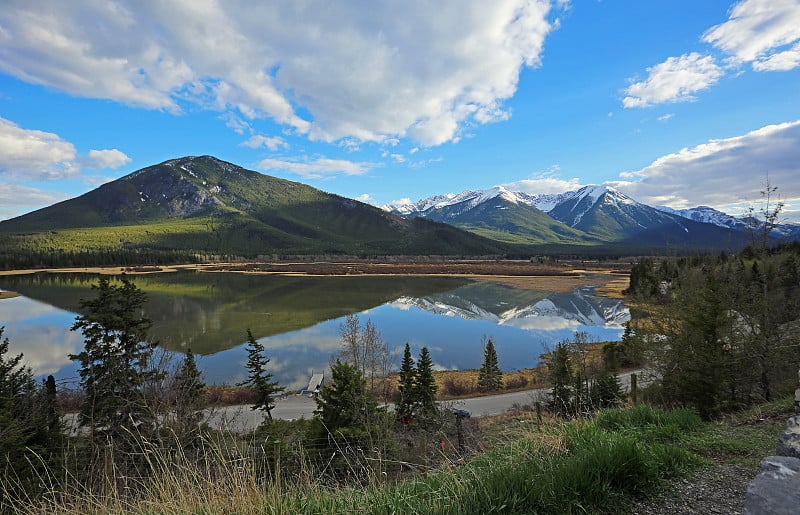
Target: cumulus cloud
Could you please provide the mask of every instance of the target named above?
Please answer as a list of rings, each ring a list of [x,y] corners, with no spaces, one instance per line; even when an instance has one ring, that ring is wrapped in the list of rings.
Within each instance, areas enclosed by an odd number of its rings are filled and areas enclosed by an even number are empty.
[[[60,138],[57,134],[43,131],[22,128],[7,119],[0,118],[0,174],[17,179],[22,178],[30,180],[55,180],[77,175],[81,168],[115,168],[130,162],[130,158],[117,149],[105,150],[90,150],[87,155],[78,156],[73,144]]]
[[[751,63],[754,70],[759,71],[789,70],[800,66],[800,19],[800,4],[795,0],[743,0],[733,6],[730,11],[728,20],[707,30],[702,37],[704,41],[735,57],[738,61]]]
[[[645,80],[632,83],[625,91],[626,95],[622,102],[625,108],[645,107],[657,104],[691,101],[695,99],[694,93],[704,90],[715,84],[724,74],[723,69],[715,63],[713,57],[694,52],[678,57],[671,57],[661,63],[647,69],[648,76]]]
[[[410,136],[426,147],[457,140],[464,125],[499,122],[511,116],[503,102],[515,94],[521,68],[539,66],[545,38],[556,27],[548,0],[453,0],[371,4],[367,15],[362,2],[342,1],[322,9],[317,3],[285,1],[210,0],[203,2],[159,2],[124,0],[116,2],[41,0],[8,0],[0,13],[0,70],[26,81],[44,85],[79,96],[110,99],[130,105],[179,112],[189,103],[231,114],[225,123],[244,134],[248,119],[269,117],[292,131],[315,140],[334,141],[349,137],[363,142]],[[560,0],[556,8],[567,9],[570,3]]]
[[[365,162],[357,162],[319,157],[311,159],[295,159],[291,160],[283,159],[264,159],[257,164],[258,168],[267,172],[274,171],[283,171],[298,175],[307,179],[318,179],[326,176],[339,175],[362,175],[366,173],[377,165],[373,163]]]
[[[74,174],[75,170],[72,163],[76,156],[76,150],[73,144],[63,140],[56,134],[38,130],[25,129],[6,119],[0,117],[0,174],[15,177],[25,176],[40,179],[55,179]]]
[[[239,145],[251,148],[256,148],[265,147],[273,151],[283,148],[289,148],[288,142],[277,136],[252,135],[249,139]]]
[[[52,204],[65,199],[65,195],[13,183],[0,182],[0,220],[16,217],[31,210],[33,206],[43,206]]]
[[[93,169],[105,169],[109,168],[113,169],[122,166],[131,162],[131,158],[122,152],[116,149],[108,150],[90,150],[86,156],[79,157],[77,161],[78,165],[84,168]]]
[[[532,194],[554,194],[577,190],[583,186],[578,178],[564,179],[558,176],[560,169],[559,165],[554,165],[547,170],[536,174],[527,179],[504,184],[502,186],[509,190],[522,192]]]
[[[797,179],[800,175],[800,120],[792,122],[766,126],[741,136],[711,140],[706,143],[663,156],[640,170],[620,174],[622,180],[610,183],[637,200],[652,205],[665,205],[675,208],[695,207],[702,204],[718,208],[744,202],[759,201],[759,193],[768,174],[770,183],[779,188],[777,193],[784,199],[791,202],[800,200],[800,183]]]

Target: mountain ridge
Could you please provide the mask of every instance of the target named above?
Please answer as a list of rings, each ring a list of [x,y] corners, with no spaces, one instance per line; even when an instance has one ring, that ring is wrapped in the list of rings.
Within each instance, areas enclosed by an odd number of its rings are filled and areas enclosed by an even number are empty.
[[[640,203],[607,185],[588,185],[577,190],[556,194],[533,194],[510,191],[501,186],[485,190],[468,190],[458,194],[445,194],[398,206],[383,206],[382,208],[403,216],[433,218],[503,241],[514,241],[532,244],[549,243],[567,243],[587,245],[610,244],[641,246],[675,247],[683,245],[701,250],[707,243],[714,248],[727,248],[744,245],[739,231],[694,220]],[[513,223],[516,238],[502,238],[503,226],[515,217],[520,218],[538,219],[537,225]],[[550,222],[538,214],[521,213],[526,207],[537,211],[549,218]],[[503,211],[503,218],[497,215],[497,211]]]
[[[384,254],[503,255],[508,249],[501,244],[447,225],[424,219],[412,220],[389,213],[367,204],[316,189],[310,186],[262,174],[210,156],[186,156],[143,168],[77,197],[0,223],[0,233],[11,234],[25,242],[23,233],[36,233],[40,239],[53,239],[54,250],[63,250],[65,239],[78,240],[73,246],[81,250],[167,251],[177,249],[189,252],[236,254],[247,256],[281,253],[304,254]]]

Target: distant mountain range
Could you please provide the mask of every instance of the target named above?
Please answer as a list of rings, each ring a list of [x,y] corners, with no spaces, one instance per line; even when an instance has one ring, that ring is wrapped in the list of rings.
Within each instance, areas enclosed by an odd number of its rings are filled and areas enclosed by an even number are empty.
[[[708,208],[679,211],[649,206],[636,201],[611,187],[591,185],[578,190],[559,194],[537,195],[510,191],[502,187],[478,191],[466,191],[460,194],[439,195],[408,204],[382,206],[385,210],[402,216],[427,218],[448,223],[500,241],[528,244],[558,244],[602,245],[612,244],[622,247],[648,247],[683,249],[719,249],[740,247],[748,243],[752,224]],[[773,237],[796,239],[800,236],[800,226],[784,225],[773,230]]]
[[[357,201],[324,192],[306,185],[269,176],[208,156],[177,158],[139,170],[80,196],[0,223],[0,236],[6,235],[5,249],[11,246],[49,252],[138,252],[145,253],[177,251],[252,257],[271,254],[430,255],[502,255],[508,252],[508,246],[435,221],[401,217]]]
[[[0,223],[0,267],[82,263],[90,264],[156,262],[163,258],[178,261],[192,255],[249,257],[304,254],[361,255],[441,255],[482,256],[527,255],[540,252],[623,254],[706,251],[741,248],[751,241],[747,222],[707,208],[678,211],[644,205],[607,186],[591,186],[557,195],[532,195],[499,188],[437,196],[406,205],[377,207],[322,191],[303,184],[273,177],[208,156],[177,158],[141,169],[78,197]],[[800,226],[780,226],[772,233],[775,238],[800,238]]]

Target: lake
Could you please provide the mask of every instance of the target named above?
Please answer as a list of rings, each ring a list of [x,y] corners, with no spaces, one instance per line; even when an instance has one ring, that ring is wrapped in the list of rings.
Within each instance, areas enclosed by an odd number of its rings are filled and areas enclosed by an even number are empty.
[[[536,366],[542,353],[581,330],[597,341],[618,341],[631,314],[621,300],[595,296],[592,287],[583,287],[567,294],[515,288],[503,284],[450,277],[364,276],[342,277],[317,277],[183,271],[170,273],[127,276],[148,295],[144,314],[154,322],[149,335],[177,357],[189,347],[198,357],[198,363],[207,384],[235,383],[245,378],[247,328],[265,346],[270,360],[269,369],[280,383],[293,390],[306,385],[312,371],[323,371],[340,348],[339,328],[347,314],[357,314],[362,322],[372,321],[391,351],[391,362],[397,370],[406,341],[410,344],[415,358],[423,346],[427,346],[438,369],[479,369],[483,357],[481,343],[486,336],[493,339],[503,371]],[[77,367],[67,356],[83,349],[82,333],[70,331],[82,299],[94,297],[91,285],[98,280],[93,274],[40,273],[0,277],[0,290],[19,292],[19,297],[0,300],[0,326],[4,326],[12,354],[24,353],[26,363],[41,377],[51,373],[63,384],[77,380]]]

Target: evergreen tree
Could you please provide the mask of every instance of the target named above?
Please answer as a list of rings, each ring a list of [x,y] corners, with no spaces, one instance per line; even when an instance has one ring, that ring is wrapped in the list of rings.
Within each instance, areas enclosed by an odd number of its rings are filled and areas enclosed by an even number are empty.
[[[548,369],[552,386],[550,400],[548,406],[551,411],[562,416],[567,416],[574,413],[573,406],[573,396],[571,388],[574,380],[572,368],[571,357],[568,343],[562,341],[550,355],[547,364]]]
[[[489,338],[484,348],[484,356],[483,363],[479,371],[478,386],[482,391],[487,392],[499,390],[503,388],[503,376],[498,364],[498,358],[492,338]]]
[[[12,482],[0,481],[0,489],[6,494],[28,495],[41,486],[41,477],[48,472],[40,469],[54,466],[61,451],[60,445],[63,439],[63,430],[55,400],[55,379],[51,376],[38,388],[31,369],[22,365],[22,354],[6,358],[10,344],[9,340],[1,338],[5,329],[0,326],[0,478],[15,478]]]
[[[370,428],[375,422],[378,405],[373,396],[368,393],[366,386],[366,381],[360,371],[354,366],[348,363],[337,360],[331,369],[331,380],[322,389],[317,399],[318,409],[321,421],[331,434],[341,433],[346,436],[362,436],[368,433]]]
[[[269,420],[272,420],[271,410],[274,408],[275,396],[285,390],[277,381],[272,380],[273,375],[267,372],[266,367],[270,360],[264,354],[265,348],[254,337],[248,328],[248,348],[247,346],[248,360],[246,366],[249,373],[247,379],[239,384],[239,386],[246,386],[253,390],[256,395],[255,403],[251,407],[252,410],[260,410],[265,412]]]
[[[371,472],[376,466],[380,467],[381,458],[387,458],[391,450],[391,441],[388,430],[390,423],[385,411],[367,389],[366,380],[362,374],[355,366],[337,359],[331,368],[331,380],[325,384],[316,400],[318,407],[314,424],[310,427],[310,436],[309,447],[316,450],[318,459],[332,475],[341,478],[359,479],[374,477]]]
[[[399,391],[400,397],[396,407],[397,418],[404,426],[413,420],[415,403],[414,395],[415,391],[415,376],[414,361],[411,353],[409,344],[406,343],[402,362],[399,374]]]
[[[175,399],[176,431],[177,435],[184,444],[189,444],[195,440],[199,434],[200,426],[203,420],[203,401],[205,390],[205,385],[202,380],[200,372],[197,367],[194,355],[188,348],[175,378],[174,387]]]
[[[436,402],[436,395],[438,387],[433,376],[433,362],[427,347],[422,347],[417,363],[413,392],[413,398],[416,406],[415,413],[418,420],[426,425],[430,424],[437,420],[439,412]]]
[[[150,437],[155,431],[156,415],[147,403],[147,388],[162,375],[152,367],[151,360],[155,344],[145,341],[152,321],[140,315],[147,296],[124,276],[121,285],[112,285],[107,277],[103,277],[91,288],[98,293],[94,299],[82,299],[80,305],[85,314],[77,316],[71,330],[82,330],[86,346],[81,353],[69,356],[80,363],[79,373],[85,397],[80,416],[82,424],[90,426],[93,442],[101,443],[111,440],[116,446],[134,445],[133,440]]]

